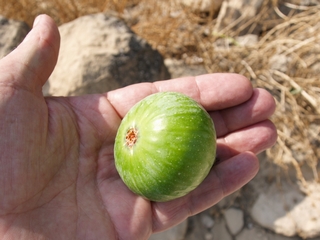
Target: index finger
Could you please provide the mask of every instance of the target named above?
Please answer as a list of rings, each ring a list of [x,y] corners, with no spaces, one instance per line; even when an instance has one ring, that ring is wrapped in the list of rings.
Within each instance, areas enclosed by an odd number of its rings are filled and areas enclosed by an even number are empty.
[[[250,99],[253,92],[252,86],[249,80],[242,75],[226,73],[217,73],[213,74],[209,74],[192,77],[185,77],[177,79],[154,82],[155,83],[142,83],[136,84],[123,88],[112,91],[107,93],[107,98],[121,117],[123,117],[133,105],[147,96],[159,92],[170,91],[183,93],[197,101],[208,111],[218,110],[238,105]]]

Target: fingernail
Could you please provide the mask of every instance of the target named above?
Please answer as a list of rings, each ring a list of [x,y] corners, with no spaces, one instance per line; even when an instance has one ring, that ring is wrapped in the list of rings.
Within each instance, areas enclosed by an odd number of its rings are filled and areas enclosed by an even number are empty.
[[[33,25],[34,28],[40,21],[42,17],[43,16],[39,15],[35,18]]]

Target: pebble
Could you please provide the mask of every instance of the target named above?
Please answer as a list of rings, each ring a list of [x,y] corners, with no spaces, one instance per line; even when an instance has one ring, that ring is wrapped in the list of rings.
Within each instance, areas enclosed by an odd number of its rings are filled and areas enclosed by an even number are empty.
[[[211,229],[214,225],[214,220],[209,215],[205,214],[204,213],[201,217],[201,221],[204,226],[209,229],[210,227]]]
[[[183,240],[185,237],[186,232],[188,223],[188,221],[186,220],[174,227],[162,232],[154,234],[148,239],[150,240]]]
[[[242,210],[234,208],[229,208],[224,212],[224,216],[227,224],[227,226],[232,235],[235,235],[239,233],[243,227],[244,225],[244,214]]]
[[[232,240],[233,238],[229,232],[226,226],[225,220],[222,217],[220,220],[215,223],[213,229],[211,230],[212,234],[212,239],[215,240]]]

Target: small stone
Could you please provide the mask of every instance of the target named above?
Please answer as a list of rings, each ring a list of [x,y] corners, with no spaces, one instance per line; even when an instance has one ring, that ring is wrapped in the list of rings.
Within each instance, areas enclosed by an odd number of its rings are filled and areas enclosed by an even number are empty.
[[[288,237],[281,235],[277,234],[273,234],[273,236],[267,239],[278,240],[299,240],[302,238],[296,237]],[[312,239],[315,240],[320,240],[318,239]],[[269,235],[271,235],[270,233]]]
[[[243,211],[239,209],[233,208],[229,208],[231,209],[226,210],[224,214],[228,228],[233,235],[235,235],[239,233],[243,227],[244,226]]]
[[[251,240],[258,239],[263,239],[263,233],[259,232],[260,231],[256,228],[252,228],[254,229],[244,229],[236,238],[236,240],[249,240],[253,239]]]
[[[258,198],[251,211],[251,215],[256,222],[260,225],[264,227],[272,230],[278,233],[288,236],[292,236],[296,234],[295,224],[293,220],[289,218],[285,218],[287,213],[285,207],[281,198],[281,194],[275,192],[275,186],[273,186],[268,193],[262,193]],[[299,195],[299,199],[303,197]],[[294,197],[297,198],[298,196]]]
[[[239,45],[249,47],[251,47],[257,44],[258,42],[258,37],[259,39],[258,35],[254,34],[247,34],[242,36],[236,37],[236,41]]]
[[[207,228],[212,228],[214,225],[214,221],[209,215],[205,214],[204,213],[201,217],[201,221],[203,225]]]
[[[271,230],[279,234],[282,234],[289,237],[296,235],[298,235],[303,238],[312,238],[320,236],[320,199],[319,195],[320,187],[320,183],[307,183],[309,184],[304,191],[309,195],[305,195],[297,188],[295,188],[290,185],[284,184],[281,191],[274,183],[267,192],[260,194],[251,211],[251,215],[256,222],[262,226]]]
[[[149,239],[150,240],[183,240],[185,237],[186,232],[188,223],[188,221],[186,220],[174,227],[162,232],[153,234]]]
[[[246,228],[237,235],[235,239],[238,240],[299,240],[299,238],[297,237],[290,237],[290,238],[267,231],[264,229],[260,227],[254,227],[251,229],[246,229]]]
[[[212,240],[213,238],[212,234],[210,233],[206,233],[205,235],[205,239],[208,240]]]
[[[214,226],[211,231],[212,233],[212,239],[215,240],[232,240],[232,236],[230,234],[227,229],[226,224],[223,218],[222,218],[214,224]]]
[[[288,69],[288,66],[292,59],[284,54],[277,54],[273,56],[269,59],[270,68],[274,70],[278,70],[278,71],[286,73]]]
[[[199,75],[206,74],[208,73],[204,66],[205,65],[190,65],[186,64],[183,60],[171,59],[169,58],[164,60],[164,64],[165,64],[172,78],[177,78],[187,76],[195,76]]]

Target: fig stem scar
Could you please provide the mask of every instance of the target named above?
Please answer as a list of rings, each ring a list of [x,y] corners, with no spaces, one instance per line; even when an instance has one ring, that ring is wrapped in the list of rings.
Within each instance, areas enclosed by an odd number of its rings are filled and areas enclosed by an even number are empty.
[[[135,144],[137,142],[138,136],[138,131],[133,127],[131,127],[127,132],[125,139],[126,146],[129,146],[127,147],[132,148]]]

